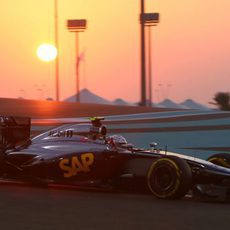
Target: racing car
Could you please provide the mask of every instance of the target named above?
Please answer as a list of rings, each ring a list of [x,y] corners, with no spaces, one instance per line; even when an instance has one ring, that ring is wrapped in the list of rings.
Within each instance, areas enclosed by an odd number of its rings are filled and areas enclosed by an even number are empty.
[[[230,158],[228,154],[218,154],[208,159],[208,161],[180,154],[158,149],[156,143],[151,143],[149,149],[138,148],[128,143],[124,137],[119,135],[108,135],[106,126],[102,124],[104,117],[94,117],[88,122],[83,123],[65,124],[44,132],[36,136],[32,137],[30,132],[31,126],[31,119],[23,117],[0,116],[0,133],[1,137],[0,146],[0,178],[3,180],[12,180],[25,181],[35,184],[41,184],[82,185],[92,187],[96,187],[100,186],[117,189],[143,190],[151,193],[156,197],[162,199],[178,199],[184,197],[189,191],[193,191],[194,196],[199,197],[206,197],[218,200],[227,200],[230,194]]]

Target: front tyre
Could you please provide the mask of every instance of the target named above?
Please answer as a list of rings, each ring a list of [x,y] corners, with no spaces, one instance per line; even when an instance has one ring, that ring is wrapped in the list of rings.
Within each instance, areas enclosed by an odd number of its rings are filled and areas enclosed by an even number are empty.
[[[167,157],[167,156],[158,159],[152,163],[149,169],[147,176],[147,183],[150,190],[155,197],[162,199],[178,199],[183,197],[188,191],[191,187],[192,183],[192,173],[190,168],[186,161],[177,157],[171,156]]]

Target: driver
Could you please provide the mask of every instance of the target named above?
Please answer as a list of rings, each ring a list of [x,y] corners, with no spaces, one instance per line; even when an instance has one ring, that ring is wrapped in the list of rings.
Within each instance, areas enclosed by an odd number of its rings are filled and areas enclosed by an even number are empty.
[[[127,145],[127,141],[126,140],[123,136],[117,135],[113,135],[109,137],[110,143],[117,147],[124,147],[124,145]]]

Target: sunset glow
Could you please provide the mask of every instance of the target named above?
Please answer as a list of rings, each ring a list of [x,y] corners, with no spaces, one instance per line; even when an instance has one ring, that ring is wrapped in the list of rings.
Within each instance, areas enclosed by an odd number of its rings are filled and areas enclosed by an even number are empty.
[[[52,61],[57,57],[57,51],[56,47],[50,44],[43,44],[39,46],[37,50],[37,54],[38,58],[42,60],[43,61],[47,62]]]
[[[167,98],[180,102],[189,98],[205,104],[209,103],[218,91],[229,91],[230,79],[229,57],[230,53],[230,16],[229,12],[230,6],[230,0],[215,0],[211,1],[205,0],[170,1],[166,0],[146,0],[146,12],[160,12],[160,23],[152,29],[152,94],[153,102],[159,102]],[[70,19],[87,19],[87,28],[83,33],[79,33],[79,54],[84,53],[84,59],[80,63],[79,69],[80,79],[80,88],[87,88],[94,93],[110,100],[115,100],[118,96],[130,102],[138,102],[140,98],[140,25],[139,19],[140,7],[140,0],[77,0],[58,0],[58,11],[59,47],[58,58],[60,65],[60,99],[62,100],[76,93],[75,75],[76,57],[75,36],[66,29],[66,21]],[[37,46],[45,41],[51,44],[55,44],[54,25],[54,1],[40,0],[41,1],[30,0],[12,1],[2,0],[0,10],[0,25],[1,29],[0,44],[1,53],[0,57],[2,82],[0,86],[1,97],[17,97],[21,96],[31,99],[38,99],[38,93],[34,85],[47,85],[43,90],[44,98],[50,97],[55,98],[55,61],[46,66],[37,57],[35,53]],[[146,50],[148,50],[148,34],[146,29]],[[49,58],[49,54],[44,54],[43,59]],[[20,92],[20,88],[24,90],[23,96]],[[9,89],[4,85],[12,85]]]

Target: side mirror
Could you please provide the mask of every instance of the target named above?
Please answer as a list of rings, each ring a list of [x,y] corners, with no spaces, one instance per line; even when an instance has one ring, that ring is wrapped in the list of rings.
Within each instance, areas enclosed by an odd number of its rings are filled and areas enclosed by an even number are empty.
[[[149,144],[151,148],[156,148],[158,144],[156,142],[152,142]]]
[[[132,150],[134,147],[134,145],[130,143],[126,144],[123,144],[122,147],[128,149],[128,150]]]

